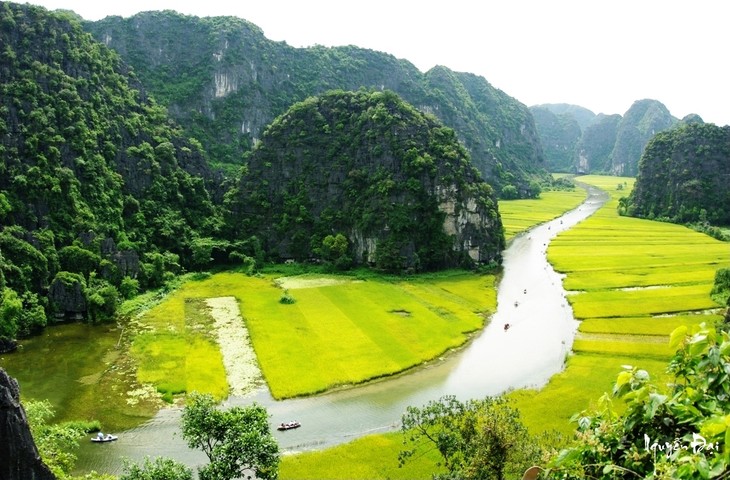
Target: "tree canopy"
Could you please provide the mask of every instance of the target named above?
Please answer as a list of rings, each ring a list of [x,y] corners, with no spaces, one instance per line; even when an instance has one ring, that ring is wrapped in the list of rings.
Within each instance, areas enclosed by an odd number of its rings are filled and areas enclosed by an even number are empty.
[[[648,144],[641,159],[636,183],[629,197],[621,202],[621,212],[628,215],[652,219],[666,220],[679,223],[708,222],[713,225],[730,225],[730,131],[730,127],[718,127],[713,124],[692,123],[659,133]]]
[[[577,438],[573,446],[563,451],[552,460],[545,472],[547,478],[573,479],[694,478],[722,478],[730,472],[730,368],[730,318],[716,326],[678,327],[671,335],[670,344],[678,349],[668,366],[672,381],[666,389],[652,383],[648,373],[640,368],[628,366],[619,374],[612,393],[601,398],[599,409],[578,413],[574,419],[578,424]],[[625,410],[621,415],[613,404],[614,398],[625,402]]]
[[[489,397],[479,400],[459,401],[453,396],[445,396],[436,401],[431,401],[421,408],[409,406],[402,419],[403,445],[408,448],[401,451],[399,458],[401,465],[415,455],[434,448],[440,453],[446,473],[434,475],[434,478],[453,479],[478,479],[487,478],[500,480],[519,477],[532,465],[539,460],[541,451],[537,441],[529,434],[526,427],[522,424],[518,410],[512,407],[506,397]]]
[[[193,392],[188,396],[186,405],[183,411],[181,428],[183,437],[187,442],[189,447],[203,450],[211,463],[200,468],[198,472],[201,480],[229,480],[253,475],[260,479],[278,479],[279,452],[278,445],[270,429],[269,416],[265,408],[256,404],[245,407],[235,407],[225,410],[217,408],[212,396]]]

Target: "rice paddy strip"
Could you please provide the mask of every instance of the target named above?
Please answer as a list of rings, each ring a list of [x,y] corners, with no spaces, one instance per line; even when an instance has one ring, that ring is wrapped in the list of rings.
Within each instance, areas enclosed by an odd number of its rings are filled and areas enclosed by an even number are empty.
[[[551,403],[575,380],[581,388],[564,397],[580,398],[587,403],[597,398],[586,375],[590,372],[595,381],[605,382],[607,392],[621,366],[608,359],[621,358],[623,363],[641,366],[651,365],[657,373],[664,370],[668,359],[673,353],[668,347],[668,336],[676,326],[709,323],[719,318],[715,311],[719,307],[710,297],[715,270],[721,266],[730,264],[730,247],[726,244],[678,225],[618,216],[616,209],[618,198],[629,193],[634,179],[588,176],[577,180],[604,188],[611,194],[611,200],[594,215],[570,230],[562,233],[552,242],[548,250],[548,258],[557,270],[565,274],[564,285],[572,293],[567,296],[576,317],[582,321],[566,371],[556,377],[542,390],[533,395],[523,394],[531,399],[523,415],[546,422],[544,401]],[[614,365],[612,372],[605,369],[606,364]],[[627,188],[617,191],[617,182]],[[576,370],[576,364],[585,370]]]
[[[515,400],[525,423],[533,433],[555,430],[567,434],[569,439],[577,426],[569,421],[572,416],[597,406],[599,399],[608,391],[609,396],[617,376],[623,369],[624,365],[636,366],[648,371],[653,381],[660,384],[669,380],[665,373],[667,363],[666,359],[628,355],[583,352],[569,357],[564,371],[552,377],[547,385],[539,390],[520,390],[510,393]],[[616,401],[613,406],[618,413],[625,408],[622,402]]]
[[[626,341],[627,340],[618,340],[611,338],[596,339],[592,338],[576,338],[573,345],[573,351],[577,353],[588,353],[618,355],[629,355],[633,357],[649,357],[669,360],[673,352],[669,347],[667,340],[661,341],[657,341],[653,339],[649,341],[645,338]]]
[[[250,343],[248,334],[240,314],[237,300],[233,297],[207,298],[205,302],[210,309],[210,313],[215,322],[215,330],[217,341],[221,351],[226,375],[230,389],[229,394],[238,396],[242,396],[251,392],[261,383],[262,379],[255,353]]]
[[[263,373],[275,398],[283,398],[323,391],[340,385],[357,383],[402,371],[439,356],[447,350],[462,345],[468,338],[468,334],[482,327],[486,318],[479,313],[494,309],[493,278],[464,273],[443,280],[443,284],[451,288],[429,299],[413,293],[419,284],[378,280],[337,282],[331,285],[296,288],[289,291],[297,301],[293,304],[282,304],[272,299],[267,303],[242,301],[244,316],[248,324]],[[320,369],[320,365],[330,365],[329,369]],[[289,285],[288,280],[281,285]]]
[[[660,288],[647,288],[635,290],[610,290],[594,291],[569,295],[568,298],[573,307],[575,319],[606,317],[620,317],[650,315],[669,313],[698,311],[720,307],[710,298],[711,284],[699,284],[697,285],[681,285],[677,286],[667,285]]]
[[[612,199],[594,215],[571,230],[564,232],[550,245],[549,258],[560,265],[567,275],[563,283],[568,289],[587,292],[568,296],[574,307],[585,311],[579,329],[583,337],[576,340],[573,354],[567,358],[565,371],[554,376],[541,390],[521,390],[509,393],[515,398],[525,422],[533,432],[559,430],[570,437],[576,426],[568,421],[574,414],[594,407],[604,394],[611,391],[617,375],[626,364],[646,369],[659,385],[669,380],[665,373],[669,354],[668,335],[676,326],[713,322],[719,315],[704,312],[670,315],[666,312],[680,312],[708,306],[709,290],[716,268],[730,264],[730,247],[680,226],[618,216],[616,212],[618,198],[628,194],[635,179],[592,176],[578,179],[612,193]],[[281,469],[281,478],[402,478],[398,471],[378,468],[397,455],[397,445],[387,445],[389,435],[376,435],[320,452],[284,457]],[[535,215],[529,210],[542,209],[542,202],[521,204],[517,202],[499,202],[508,237],[541,217],[543,222],[555,217]],[[433,474],[426,469],[424,473],[406,474],[405,478],[428,478]],[[624,409],[619,401],[612,406],[618,413]],[[611,260],[599,267],[604,258],[612,256]],[[651,307],[635,306],[647,301]],[[617,316],[605,316],[608,309]],[[349,460],[342,466],[341,457]],[[688,306],[688,298],[696,304]]]
[[[525,231],[534,226],[551,220],[576,207],[586,199],[586,192],[579,188],[572,191],[552,191],[542,192],[539,199],[505,200],[500,200],[499,205],[500,214],[505,232],[505,237],[508,241],[519,233]]]
[[[578,330],[583,333],[607,333],[619,335],[624,334],[664,336],[668,341],[669,336],[674,329],[683,325],[698,325],[702,323],[710,324],[721,319],[721,315],[703,314],[693,314],[691,315],[670,315],[651,317],[591,318],[582,320]]]
[[[129,350],[137,364],[137,380],[143,384],[152,384],[167,402],[173,402],[175,395],[194,391],[209,393],[219,399],[227,398],[229,389],[221,351],[213,333],[214,320],[210,315],[210,309],[206,307],[202,299],[186,295],[186,285],[198,283],[193,281],[187,283],[182,287],[169,295],[167,299],[150,309],[140,320],[140,325]]]
[[[418,457],[414,457],[401,468],[398,465],[398,453],[403,447],[401,433],[394,432],[363,437],[347,444],[320,451],[312,451],[294,455],[283,456],[279,472],[279,478],[305,480],[335,479],[368,480],[379,478],[396,480],[429,479],[436,473],[444,473],[443,467],[434,467],[442,459],[435,448]]]

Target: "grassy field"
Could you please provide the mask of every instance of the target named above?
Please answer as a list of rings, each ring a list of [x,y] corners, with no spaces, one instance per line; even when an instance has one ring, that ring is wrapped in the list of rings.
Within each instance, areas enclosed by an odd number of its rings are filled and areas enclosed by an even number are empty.
[[[362,280],[355,277],[314,275],[278,278],[278,274],[250,277],[237,273],[220,273],[202,280],[188,282],[151,310],[142,320],[145,330],[136,337],[132,350],[139,363],[138,380],[154,383],[160,391],[173,394],[195,389],[220,395],[228,390],[220,356],[213,340],[205,338],[194,326],[199,322],[185,308],[195,299],[229,295],[237,298],[264,376],[274,398],[286,398],[321,392],[340,385],[355,384],[406,370],[465,343],[472,332],[481,328],[496,305],[494,277],[461,272],[446,272],[439,275],[394,281],[374,278]],[[279,302],[285,290],[296,300],[291,305]],[[190,356],[197,351],[207,352],[199,356],[203,361],[193,361]]]
[[[628,194],[633,185],[633,179],[618,179],[611,177],[588,176],[580,180],[600,187],[609,192],[612,198],[599,212],[574,228],[559,235],[549,246],[548,257],[556,270],[566,275],[564,286],[575,293],[568,296],[576,318],[583,321],[573,350],[581,352],[667,357],[673,352],[661,346],[672,329],[682,324],[711,322],[718,318],[711,310],[719,307],[710,297],[715,272],[719,267],[730,264],[730,247],[725,243],[678,225],[618,216],[616,209],[620,197]],[[619,183],[625,186],[621,191],[616,188]]]
[[[0,364],[20,380],[27,398],[50,399],[64,419],[108,418],[114,428],[138,421],[155,406],[147,391],[129,395],[142,382],[151,382],[169,401],[177,393],[194,390],[210,392],[221,398],[228,390],[220,352],[210,332],[210,318],[201,300],[226,295],[237,299],[266,380],[277,399],[308,394],[405,370],[465,342],[496,306],[495,277],[456,272],[398,280],[357,276],[289,275],[276,271],[256,278],[230,271],[187,281],[127,329],[73,325],[50,329],[47,335],[24,342],[25,352],[0,359]],[[730,264],[730,246],[680,226],[617,216],[617,199],[629,193],[633,179],[590,176],[579,180],[605,188],[613,198],[592,217],[553,240],[548,251],[550,261],[566,275],[564,286],[573,292],[568,298],[582,324],[565,369],[541,389],[512,392],[527,424],[533,431],[556,429],[568,434],[575,427],[567,421],[574,414],[591,406],[611,387],[623,364],[646,368],[656,378],[663,379],[669,352],[666,339],[676,326],[714,321],[720,316],[705,310],[715,306],[708,296],[716,268]],[[401,446],[400,433],[369,436],[331,449],[283,457],[280,478],[430,478],[438,457],[423,457],[399,470],[396,458]],[[508,239],[529,226],[552,219],[577,205],[586,195],[581,189],[574,192],[544,192],[541,200],[499,202]],[[296,300],[293,304],[279,303],[285,290]],[[32,376],[40,364],[47,375],[43,380]],[[136,333],[128,351],[123,348],[132,331]],[[103,402],[99,402],[99,392],[106,392]],[[332,365],[325,371],[315,365]]]
[[[606,392],[610,392],[617,375],[625,365],[634,365],[647,370],[658,383],[669,381],[665,371],[670,353],[667,337],[676,326],[715,321],[720,316],[700,310],[717,306],[708,298],[714,273],[718,267],[730,264],[730,249],[727,245],[680,226],[617,216],[616,209],[618,198],[629,193],[634,179],[590,176],[578,180],[603,188],[611,194],[611,200],[591,218],[559,236],[549,247],[549,258],[567,275],[564,281],[567,289],[577,291],[569,299],[581,323],[572,354],[567,360],[565,370],[552,378],[546,386],[538,390],[522,390],[511,393],[521,411],[523,419],[532,431],[557,430],[569,436],[576,426],[568,421],[574,414],[592,408]],[[392,434],[396,439],[378,435],[332,449],[284,458],[281,478],[315,478],[319,475],[330,478],[430,478],[429,464],[432,469],[436,459],[424,459],[405,472],[376,467],[395,459],[400,448],[399,434]],[[505,229],[513,235],[527,226],[557,217],[554,205],[543,204],[539,201],[522,205],[518,202],[500,202]],[[543,205],[551,211],[542,214],[536,213]],[[372,450],[377,444],[379,450],[374,461]],[[616,411],[622,411],[622,404],[614,404]],[[338,458],[350,458],[344,465]]]
[[[398,453],[403,447],[401,433],[390,433],[367,436],[346,444],[320,451],[313,451],[295,455],[284,456],[280,467],[279,478],[284,479],[311,480],[330,479],[367,480],[379,478],[386,479],[429,479],[440,470],[435,466],[441,458],[437,451],[433,450],[418,458],[413,458],[401,468],[398,465]]]
[[[505,200],[500,200],[499,208],[505,232],[507,242],[517,234],[526,230],[535,225],[549,221],[578,206],[586,197],[586,191],[580,188],[570,191],[552,191],[542,192],[539,199]]]
[[[567,433],[574,427],[566,423],[571,415],[586,408],[611,386],[622,365],[633,365],[646,369],[657,379],[664,379],[667,362],[672,353],[668,346],[669,333],[677,326],[713,322],[721,317],[711,310],[718,307],[709,297],[715,270],[721,266],[730,264],[730,246],[681,226],[618,216],[616,209],[619,198],[628,194],[633,185],[633,178],[589,176],[577,180],[602,188],[611,194],[611,200],[594,215],[572,229],[560,234],[549,246],[548,258],[557,270],[566,275],[564,286],[575,293],[567,295],[577,319],[581,320],[578,334],[564,372],[554,377],[544,389],[535,392],[525,391],[516,394],[526,421],[532,429],[556,429]]]

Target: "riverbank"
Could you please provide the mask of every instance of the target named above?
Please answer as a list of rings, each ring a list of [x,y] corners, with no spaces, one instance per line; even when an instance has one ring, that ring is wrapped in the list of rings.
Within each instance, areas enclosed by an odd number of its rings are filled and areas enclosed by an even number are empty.
[[[524,319],[515,317],[513,299],[500,300],[500,306],[516,326],[505,333],[499,320],[494,320],[464,349],[436,360],[407,374],[364,385],[310,397],[276,401],[265,388],[247,398],[229,398],[226,405],[243,405],[255,402],[265,406],[272,417],[272,423],[297,419],[303,426],[295,431],[276,433],[281,449],[290,453],[323,448],[348,442],[365,435],[396,430],[401,416],[408,406],[419,405],[445,394],[454,394],[465,399],[496,393],[515,387],[543,385],[555,371],[562,369],[566,349],[574,331],[571,318],[560,301],[553,303],[547,298],[562,298],[561,294],[541,294],[539,288],[560,289],[560,280],[554,272],[555,278],[529,287],[529,301],[524,299]],[[312,288],[292,289],[291,293],[299,306],[308,290],[321,292],[313,298],[322,299],[322,289],[328,294],[324,298],[349,298],[337,289],[374,287],[379,294],[362,304],[362,295],[356,295],[360,302],[360,319],[374,311],[373,305],[387,313],[386,318],[395,324],[407,322],[413,329],[416,309],[401,305],[391,306],[385,294],[392,298],[427,299],[435,306],[449,298],[453,302],[469,290],[482,299],[490,291],[496,304],[496,292],[492,286],[472,282],[475,277],[467,284],[455,282],[453,278],[430,278],[421,282],[406,282],[395,297],[371,280],[351,285],[336,284]],[[572,221],[556,222],[552,229],[545,225],[529,237],[517,238],[512,245],[526,242],[541,260],[524,262],[525,267],[536,271],[516,273],[514,278],[508,273],[510,262],[506,263],[499,289],[524,295],[524,278],[537,277],[546,273],[543,245],[562,228],[568,228]],[[135,444],[149,445],[161,442],[170,442],[178,428],[176,416],[167,414],[156,417],[150,424],[135,430]],[[144,454],[144,450],[118,442],[114,447],[121,454],[134,459]],[[543,303],[556,315],[530,315],[532,301],[537,309]],[[187,453],[183,444],[172,456],[185,461]],[[243,313],[248,323],[251,305],[241,301]],[[88,461],[90,467],[102,471],[105,459],[94,459],[103,465]],[[319,365],[332,370],[338,363],[320,361]],[[463,316],[474,316],[474,308],[462,308]],[[576,221],[590,212],[575,210]],[[344,352],[340,354],[352,365],[354,357]],[[556,331],[565,336],[556,340],[549,340]],[[504,277],[519,285],[508,288]],[[533,349],[542,353],[532,356],[524,353]],[[259,295],[249,291],[249,296],[264,302]],[[269,331],[274,327],[267,316]],[[425,333],[433,335],[434,329],[427,329]],[[411,312],[412,316],[403,315],[403,311]],[[548,317],[550,322],[539,321]],[[282,292],[279,288],[276,301]]]

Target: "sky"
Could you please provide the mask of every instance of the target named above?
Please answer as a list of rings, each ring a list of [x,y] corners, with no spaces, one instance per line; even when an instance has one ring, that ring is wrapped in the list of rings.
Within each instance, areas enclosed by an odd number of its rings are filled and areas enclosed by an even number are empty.
[[[110,15],[130,16],[141,11],[170,10],[199,17],[228,15],[243,18],[260,27],[267,38],[297,47],[351,45],[381,51],[409,61],[424,72],[436,65],[480,75],[493,85],[528,106],[549,103],[567,103],[588,108],[595,113],[624,114],[635,100],[650,98],[662,102],[677,119],[694,112],[715,125],[730,125],[730,70],[728,62],[730,3],[720,0],[456,0],[439,1],[371,0],[355,2],[344,0],[131,0],[35,0],[28,2],[51,9],[71,9],[87,20],[98,20]]]

